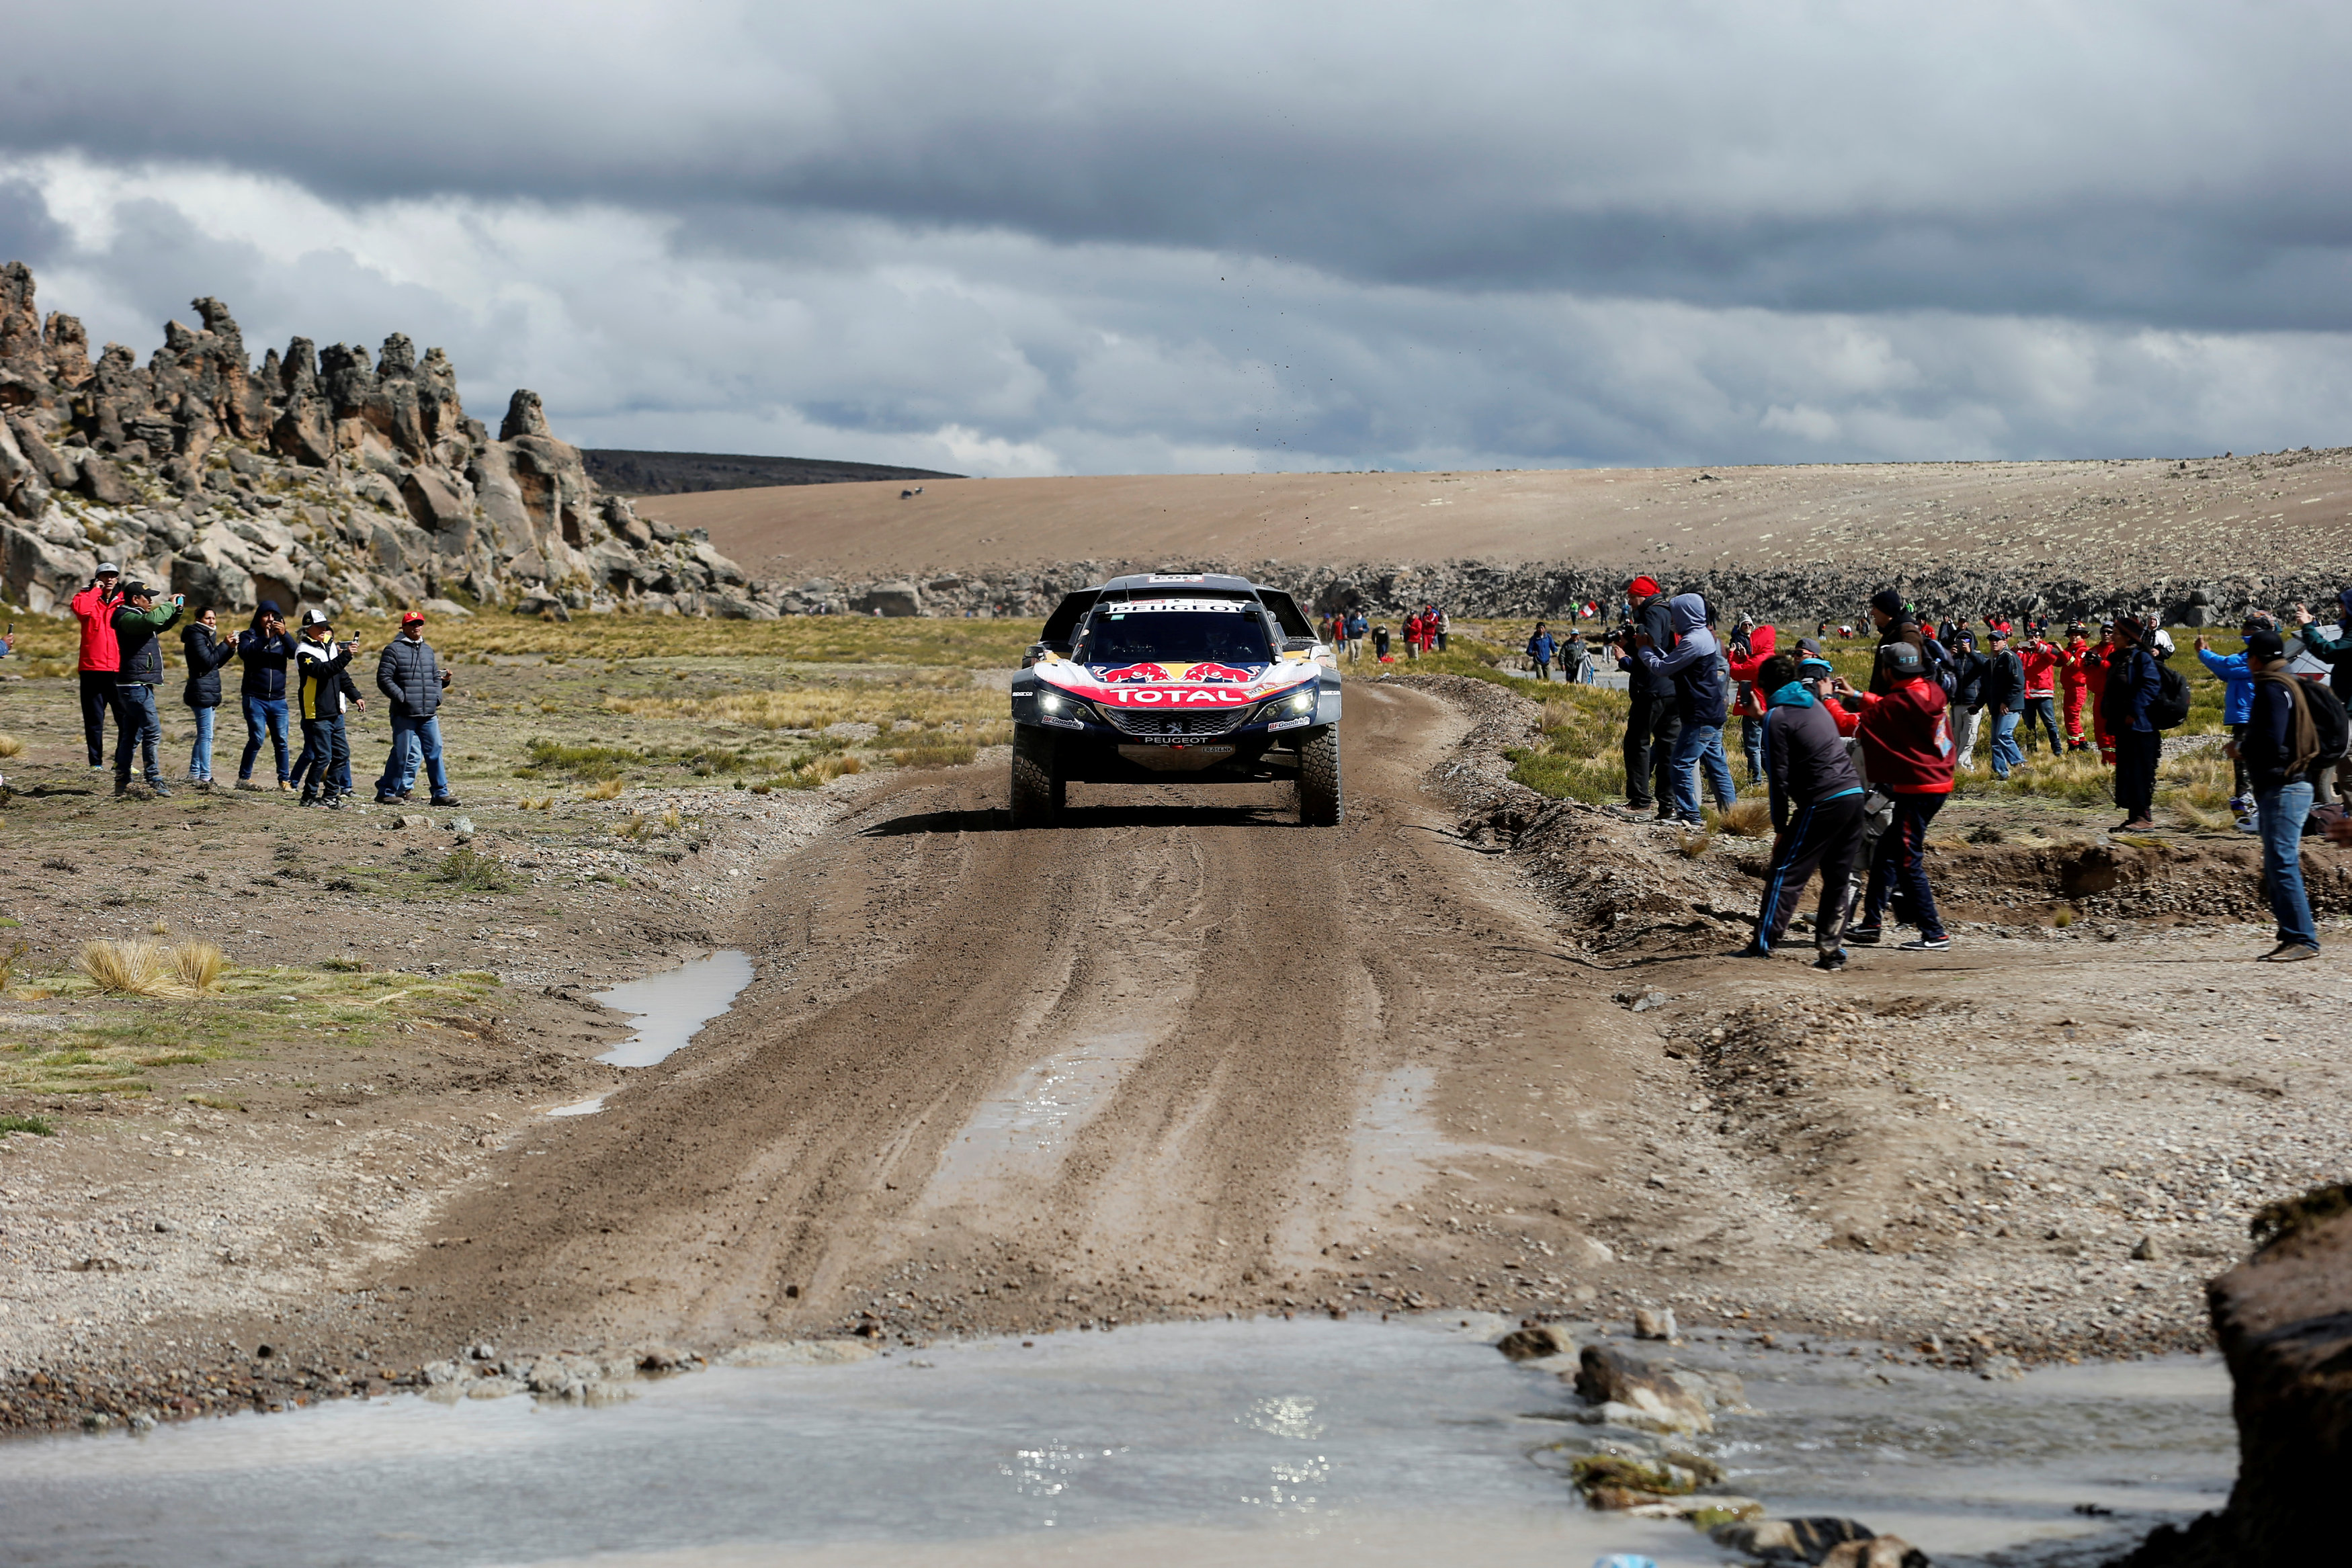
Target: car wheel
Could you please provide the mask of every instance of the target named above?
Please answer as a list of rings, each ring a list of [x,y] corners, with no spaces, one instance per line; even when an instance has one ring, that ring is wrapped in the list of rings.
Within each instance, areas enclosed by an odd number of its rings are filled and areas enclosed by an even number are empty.
[[[1066,787],[1055,766],[1054,737],[1031,727],[1020,726],[1015,728],[1011,771],[1010,803],[1013,823],[1016,828],[1052,827],[1066,800]]]
[[[1300,823],[1310,826],[1332,826],[1342,822],[1344,812],[1341,781],[1341,761],[1339,737],[1336,727],[1323,727],[1300,745],[1297,783]]]

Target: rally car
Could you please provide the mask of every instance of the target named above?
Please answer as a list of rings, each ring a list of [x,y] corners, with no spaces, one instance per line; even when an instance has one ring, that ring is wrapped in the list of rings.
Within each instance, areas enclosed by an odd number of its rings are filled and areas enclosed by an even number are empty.
[[[1295,781],[1302,824],[1334,825],[1343,817],[1339,737],[1341,695],[1335,660],[1290,595],[1232,575],[1163,572],[1124,576],[1067,595],[1047,622],[1012,685],[1011,706],[1014,733],[1010,794],[1015,826],[1051,826],[1063,807],[1068,782],[1127,783]]]

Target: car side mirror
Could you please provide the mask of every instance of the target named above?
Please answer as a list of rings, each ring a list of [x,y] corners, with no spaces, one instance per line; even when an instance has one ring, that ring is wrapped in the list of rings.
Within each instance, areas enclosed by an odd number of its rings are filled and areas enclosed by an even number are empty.
[[[1289,637],[1283,640],[1280,645],[1281,653],[1290,653],[1310,651],[1319,645],[1319,639],[1311,637]]]

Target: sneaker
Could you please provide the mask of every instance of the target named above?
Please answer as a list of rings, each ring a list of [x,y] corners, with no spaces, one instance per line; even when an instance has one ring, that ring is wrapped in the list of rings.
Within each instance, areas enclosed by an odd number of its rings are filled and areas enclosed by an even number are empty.
[[[1879,945],[1882,938],[1882,928],[1877,925],[1849,927],[1843,938],[1849,943],[1868,946]]]
[[[300,807],[314,807],[320,803],[318,795],[306,791],[300,797],[297,803]]]
[[[437,795],[431,798],[430,804],[436,808],[456,808],[462,805],[461,800],[453,795]]]
[[[1751,959],[1769,959],[1772,956],[1770,949],[1757,940],[1752,942],[1731,956]]]
[[[2274,962],[2292,962],[2319,957],[2320,950],[2315,945],[2295,942],[2282,943],[2273,950],[2260,956],[2257,961]]]
[[[1951,942],[1948,936],[1923,936],[1900,944],[1898,947],[1899,951],[1943,951],[1950,949]]]
[[[89,765],[89,772],[101,774],[106,771],[107,766],[104,762],[94,762]]]
[[[278,781],[278,791],[290,792],[297,787],[289,779],[282,779]]]
[[[2254,802],[2243,797],[2232,797],[2228,803],[2228,808],[2233,815],[2242,816],[2252,813]]]
[[[339,811],[344,810],[348,795],[340,793],[324,796],[318,803],[325,809]]]
[[[1844,968],[1848,963],[1848,954],[1841,948],[1820,954],[1814,961],[1812,967],[1821,970],[1833,972]]]
[[[248,779],[240,778],[236,783],[235,788],[238,790],[260,792],[265,787],[257,784]]]
[[[2259,818],[2253,814],[2249,814],[2237,821],[2235,825],[2237,831],[2251,835],[2258,835],[2261,831]]]
[[[161,779],[150,781],[148,787],[152,799],[171,799],[172,791]]]
[[[378,791],[374,797],[374,802],[378,804],[395,804],[402,802],[403,797],[395,793]]]

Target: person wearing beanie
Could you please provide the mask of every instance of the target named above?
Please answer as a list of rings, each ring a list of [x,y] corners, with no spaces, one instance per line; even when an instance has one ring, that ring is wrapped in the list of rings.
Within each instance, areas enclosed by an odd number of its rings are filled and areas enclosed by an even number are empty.
[[[2320,749],[2308,696],[2298,678],[2287,672],[2284,640],[2275,630],[2259,629],[2246,634],[2245,653],[2252,688],[2246,725],[2226,748],[2245,765],[2252,786],[2263,856],[2263,881],[2276,922],[2277,946],[2261,956],[2266,961],[2295,961],[2318,956],[2319,946],[2302,873],[2301,841],[2315,793],[2309,776]]]
[[[1878,657],[1885,693],[1865,699],[1859,733],[1866,773],[1874,788],[1893,797],[1893,813],[1873,855],[1859,925],[1845,933],[1849,941],[1874,946],[1881,940],[1883,915],[1890,900],[1918,926],[1919,936],[1900,946],[1906,951],[1941,951],[1950,946],[1923,865],[1927,829],[1953,789],[1952,746],[1948,723],[1948,700],[1916,646],[1898,641],[1882,647]]]
[[[1670,602],[1672,643],[1662,651],[1646,632],[1635,633],[1635,666],[1654,685],[1665,685],[1675,706],[1677,733],[1670,752],[1672,808],[1675,820],[1693,828],[1705,824],[1699,802],[1698,777],[1703,758],[1718,737],[1728,709],[1727,678],[1719,647],[1706,623],[1707,612],[1704,599],[1696,593],[1676,595]]]
[[[1950,629],[1948,649],[1954,678],[1950,709],[1956,741],[1955,769],[1962,773],[1972,770],[1974,748],[1985,704],[1982,695],[1983,685],[1990,661],[1977,651],[1974,633],[1964,622]]]
[[[2116,800],[2127,815],[2116,831],[2142,831],[2153,828],[2152,807],[2162,737],[2147,715],[2158,690],[2159,674],[2154,658],[2143,645],[2147,630],[2137,617],[2125,616],[2116,622],[2117,648],[2109,666],[2103,716],[2116,743]]]
[[[1672,675],[1657,676],[1640,667],[1631,641],[1616,646],[1617,667],[1628,674],[1630,703],[1622,748],[1628,810],[1637,814],[1654,810],[1661,821],[1673,817],[1671,774],[1673,754],[1681,730]],[[1628,583],[1633,632],[1647,637],[1654,653],[1671,653],[1675,640],[1668,602],[1655,580],[1644,573]]]
[[[1821,871],[1822,894],[1815,918],[1816,968],[1832,971],[1845,967],[1843,929],[1851,900],[1851,877],[1864,833],[1864,788],[1818,687],[1815,673],[1827,674],[1827,663],[1780,653],[1760,662],[1756,679],[1765,687],[1767,774],[1775,833],[1754,938],[1740,956],[1769,957],[1780,942],[1816,866]]]

